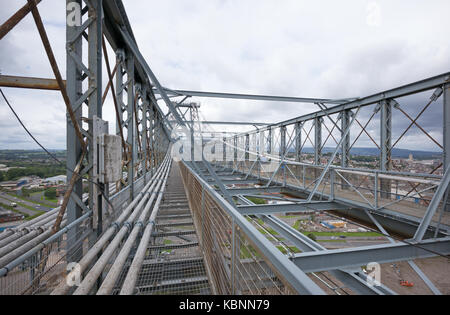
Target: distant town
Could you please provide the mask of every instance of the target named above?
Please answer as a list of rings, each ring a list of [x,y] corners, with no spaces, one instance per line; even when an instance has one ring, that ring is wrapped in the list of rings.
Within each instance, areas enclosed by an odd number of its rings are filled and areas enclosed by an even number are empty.
[[[66,191],[66,152],[61,150],[59,151],[52,151],[52,153],[62,164],[58,163],[44,152],[31,150],[0,150],[0,231],[6,227],[14,226],[25,220],[31,220],[55,208],[60,204],[62,197]]]
[[[58,206],[66,190],[67,179],[66,174],[66,150],[55,150],[51,152],[62,164],[58,163],[44,152],[33,150],[0,150],[0,231],[6,227],[17,224],[24,220],[30,220]],[[443,171],[442,164],[442,154],[433,152],[402,150],[397,149],[392,152],[392,163],[396,171],[415,173],[441,175]],[[377,149],[367,148],[356,148],[351,151],[350,167],[356,168],[373,169],[379,169],[379,153]],[[313,148],[305,148],[302,157],[303,162],[312,164],[314,160]],[[331,149],[324,148],[321,163],[326,165],[331,155]],[[393,194],[405,191],[408,187],[397,186],[393,185]],[[339,155],[333,164],[340,165],[340,156]],[[428,200],[417,200],[417,202],[428,202]],[[293,153],[289,152],[288,157],[293,157]]]

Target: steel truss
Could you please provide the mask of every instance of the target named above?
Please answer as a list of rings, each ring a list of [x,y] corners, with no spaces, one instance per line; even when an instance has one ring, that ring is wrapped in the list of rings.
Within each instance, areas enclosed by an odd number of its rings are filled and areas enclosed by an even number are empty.
[[[304,243],[305,238],[294,237],[283,227],[277,226],[270,215],[280,213],[296,213],[331,210],[343,213],[350,213],[353,217],[364,220],[369,224],[376,224],[383,234],[388,235],[386,229],[413,238],[412,243],[398,243],[358,249],[328,251],[321,249],[319,257],[324,261],[333,263],[332,255],[343,255],[345,262],[322,269],[310,269],[299,265],[303,271],[315,272],[351,268],[369,263],[375,252],[379,252],[376,261],[381,263],[408,260],[414,269],[436,295],[441,293],[411,260],[417,258],[448,254],[448,238],[450,226],[442,222],[444,210],[436,220],[436,214],[446,203],[450,172],[450,168],[444,168],[444,176],[433,175],[441,164],[429,174],[414,174],[402,172],[393,164],[392,150],[414,125],[446,153],[449,144],[440,144],[416,121],[444,94],[444,112],[448,114],[448,84],[450,73],[445,74],[372,96],[329,108],[322,103],[318,112],[230,137],[216,139],[217,146],[231,147],[234,153],[232,161],[215,162],[216,170],[225,171],[235,176],[215,176],[210,183],[222,188],[217,190],[228,200],[232,195],[244,201],[246,195],[271,200],[270,194],[284,192],[292,196],[295,190],[300,199],[289,204],[257,206],[249,204],[235,207],[243,215],[263,216],[273,228],[288,235],[297,242]],[[357,169],[351,168],[349,161],[350,151],[364,133],[380,151],[379,170]],[[430,100],[414,119],[394,99],[431,90],[433,91]],[[419,198],[426,202],[421,216],[412,216],[393,208],[409,198]],[[393,110],[399,110],[411,123],[397,140],[393,142]],[[391,193],[393,182],[403,181],[412,188],[397,200],[393,200]],[[322,153],[326,143],[332,138],[336,144],[336,150],[325,166],[322,161]],[[380,124],[379,143],[366,129],[378,113]],[[313,163],[302,162],[302,154],[307,140],[314,146]],[[377,105],[364,125],[358,115],[360,108]],[[340,196],[337,190],[348,190],[359,197],[354,200]],[[352,144],[350,134],[352,125],[359,125],[361,130]],[[274,161],[277,166],[266,172],[261,157],[265,157],[267,161]],[[232,188],[236,185],[254,185],[257,180],[260,188]],[[331,165],[338,152],[341,156],[340,166]],[[448,130],[448,117],[444,114],[444,135]],[[313,255],[297,254],[294,261],[300,261],[300,257],[317,257]],[[389,288],[381,288],[377,294],[393,293]],[[202,171],[201,167],[197,170],[206,174],[211,173],[210,166]],[[422,194],[431,192],[433,196],[425,200]],[[367,292],[362,286],[352,287],[361,292]],[[330,128],[325,125],[325,119],[333,123]],[[329,133],[323,142],[324,128]],[[347,285],[354,284],[346,275]],[[336,130],[340,133],[340,137],[332,133]],[[352,177],[360,177],[356,184]],[[360,271],[351,275],[359,274],[364,279]],[[295,153],[288,157],[287,152]],[[363,215],[357,213],[364,210]]]
[[[0,76],[0,86],[57,90],[61,92],[67,108],[67,160],[69,189],[62,206],[43,218],[24,225],[19,229],[0,236],[0,242],[12,241],[18,248],[2,257],[1,273],[2,277],[32,259],[42,261],[32,263],[32,289],[36,290],[55,242],[65,239],[66,259],[75,262],[85,259],[95,267],[88,273],[100,279],[108,256],[135,222],[124,222],[124,218],[113,223],[125,203],[129,214],[140,198],[148,198],[152,188],[159,187],[152,194],[159,208],[167,180],[170,144],[184,135],[174,132],[179,127],[188,127],[191,133],[188,138],[204,147],[213,143],[213,152],[223,152],[224,161],[207,161],[202,153],[198,162],[192,148],[190,161],[183,161],[180,166],[196,230],[152,233],[155,221],[146,222],[144,237],[134,235],[140,242],[138,251],[143,258],[152,237],[180,236],[199,233],[199,242],[169,246],[158,244],[150,248],[179,248],[200,245],[204,252],[217,250],[214,255],[205,258],[208,276],[213,292],[236,294],[250,292],[324,294],[307,274],[328,271],[350,289],[363,294],[396,294],[385,285],[367,286],[367,277],[359,267],[375,260],[380,263],[412,260],[423,257],[445,256],[450,253],[448,216],[446,212],[450,178],[450,72],[363,98],[327,99],[172,90],[165,88],[159,81],[140,52],[121,0],[66,0],[68,7],[78,6],[80,10],[80,25],[67,25],[66,37],[67,71],[65,82],[61,77],[37,7],[41,0],[28,0],[27,4],[0,27],[0,40],[29,13],[33,15],[56,79],[24,78]],[[319,107],[319,111],[279,123],[217,122],[204,121],[205,125],[253,125],[256,130],[231,136],[223,135],[217,140],[206,139],[199,115],[199,106],[184,103],[189,97],[196,97],[306,103]],[[375,225],[390,240],[389,244],[337,250],[327,250],[272,215],[290,212],[335,212],[348,215]],[[401,172],[392,157],[392,151],[412,128],[417,128],[443,151],[444,161],[429,174],[414,174]],[[122,142],[122,156],[123,178],[110,187],[100,184],[98,176],[97,135],[106,129],[101,120],[109,94],[113,100],[116,117],[116,131]],[[350,154],[362,135],[366,137],[380,150],[378,170],[352,168]],[[419,119],[442,98],[443,102],[443,144],[418,123]],[[251,217],[256,217],[288,239],[302,250],[301,254],[283,253],[255,227],[259,222]],[[429,91],[433,94],[417,116],[409,114],[407,105],[397,102],[403,97]],[[396,110],[409,120],[409,125],[397,139],[393,142],[393,114]],[[402,212],[402,206],[413,198],[421,200],[425,205],[420,216]],[[399,180],[409,185],[410,190],[394,201],[392,189]],[[254,205],[249,199],[255,197],[290,202],[282,205]],[[134,259],[129,277],[136,277],[143,262]],[[412,239],[395,242],[387,231],[399,233]],[[434,293],[440,293],[420,270],[410,262]],[[370,134],[369,126],[379,119],[379,135]],[[93,284],[85,279],[79,293],[88,293]],[[124,282],[124,293],[132,293],[136,282]],[[88,177],[88,194],[83,196],[82,177]],[[161,99],[169,109],[169,114],[164,114],[158,104]],[[328,159],[325,150],[330,142],[336,144]],[[102,254],[102,249],[115,234],[110,250]],[[360,111],[365,109],[372,111],[365,123]],[[133,239],[127,243],[127,250],[121,260],[130,252]],[[310,160],[306,149],[310,143],[313,148]],[[135,226],[135,232],[145,225],[141,220]],[[108,78],[107,87],[102,87],[103,76]],[[48,224],[53,226],[53,232],[44,232]],[[89,256],[84,256],[86,238]],[[115,61],[111,62],[109,55],[112,50]],[[144,197],[143,186],[150,189]],[[108,73],[103,74],[103,62]],[[106,284],[104,292],[111,292]],[[183,98],[176,103],[173,98]],[[42,273],[36,277],[35,270]],[[361,131],[354,135],[355,128]]]

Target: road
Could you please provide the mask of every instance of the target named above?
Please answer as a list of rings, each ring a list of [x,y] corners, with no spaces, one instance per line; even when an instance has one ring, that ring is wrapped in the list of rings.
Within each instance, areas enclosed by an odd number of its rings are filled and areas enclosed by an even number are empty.
[[[0,202],[5,203],[3,204],[10,205],[12,201],[13,202],[17,203],[19,205],[14,209],[30,216],[34,216],[35,215],[39,212],[47,212],[53,209],[47,207],[27,201],[25,201],[16,197],[0,192]],[[21,204],[23,204],[27,206],[31,207],[36,210],[31,210],[20,205]]]

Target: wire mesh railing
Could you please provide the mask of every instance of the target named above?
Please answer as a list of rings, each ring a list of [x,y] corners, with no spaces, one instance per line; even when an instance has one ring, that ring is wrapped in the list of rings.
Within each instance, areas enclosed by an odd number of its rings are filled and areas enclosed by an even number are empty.
[[[68,272],[72,268],[71,263],[81,256],[83,252],[89,245],[89,238],[92,234],[92,230],[89,226],[89,218],[86,219],[66,231],[61,236],[49,238],[22,256],[15,259],[20,263],[11,263],[1,268],[8,268],[11,264],[15,266],[2,277],[0,277],[0,295],[44,295],[48,294],[60,283],[67,280],[66,276]]]
[[[199,239],[211,277],[211,282],[216,294],[223,295],[231,294],[248,295],[255,295],[298,294],[293,288],[280,271],[276,269],[269,258],[264,254],[265,250],[254,243],[252,237],[244,231],[240,220],[236,220],[233,214],[231,213],[218,202],[217,197],[212,194],[211,189],[199,180],[184,164],[180,163],[181,171],[184,183],[187,190],[188,197]]]
[[[442,176],[430,174],[423,174],[382,171],[366,169],[352,169],[332,166],[327,171],[316,191],[315,199],[323,201],[336,200],[357,204],[372,210],[388,210],[419,218],[424,216],[433,197],[441,182]],[[261,183],[294,188],[307,195],[311,193],[325,168],[324,166],[312,165],[290,161],[283,161],[278,168],[267,170],[264,162],[244,161],[215,163],[226,168],[234,169],[236,175],[260,179]],[[442,212],[434,216],[432,221],[435,223],[439,222],[448,225],[450,224],[450,216],[448,212]],[[445,201],[441,201],[441,207]]]

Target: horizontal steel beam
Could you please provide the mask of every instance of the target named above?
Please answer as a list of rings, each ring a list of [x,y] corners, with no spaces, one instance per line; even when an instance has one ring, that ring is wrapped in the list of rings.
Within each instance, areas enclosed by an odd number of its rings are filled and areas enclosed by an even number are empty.
[[[179,231],[161,232],[157,232],[152,235],[152,237],[159,238],[170,237],[174,236],[174,237],[178,236],[195,235],[197,231],[193,230],[188,230],[186,231]]]
[[[197,242],[189,242],[191,243],[178,244],[174,244],[156,245],[148,247],[149,250],[171,250],[188,248],[195,247],[199,245],[199,243]]]
[[[221,182],[225,185],[234,185],[238,184],[243,185],[248,185],[257,184],[261,181],[255,180],[248,180],[230,179],[221,179]],[[208,182],[213,183],[215,182],[215,180],[207,177]]]
[[[325,116],[339,113],[348,110],[352,110],[357,108],[375,104],[387,99],[392,99],[406,96],[437,88],[450,81],[450,72],[447,73],[403,86],[379,93],[337,106],[328,109],[324,111],[320,111],[312,114],[306,115],[296,119],[289,120],[283,123],[283,125]]]
[[[283,237],[287,239],[303,252],[315,252],[325,250],[327,249],[302,233],[276,217],[268,216],[263,217],[264,222],[270,226]],[[362,278],[362,274],[360,272],[361,268],[355,268],[355,270],[331,270],[330,274],[343,283],[345,287],[347,287],[354,291],[364,295],[383,294],[396,294],[391,290],[383,285],[377,286],[371,286]]]
[[[359,267],[372,263],[376,263],[380,264],[411,260],[422,258],[436,257],[437,255],[429,251],[431,251],[445,255],[450,255],[450,238],[436,239],[423,241],[422,243],[416,243],[417,246],[403,243],[385,244],[345,249],[329,250],[296,254],[292,260],[300,269],[306,273],[327,271],[331,270],[352,268]]]
[[[411,235],[411,231],[415,232],[421,221],[421,219],[416,217],[391,210],[385,209],[374,210],[373,208],[370,208],[368,204],[335,196],[334,201],[349,209],[353,209],[347,211],[352,212],[351,216],[355,216],[359,219],[366,220],[371,223],[373,222],[364,214],[366,213],[359,211],[364,209],[371,212],[373,215],[377,215],[378,219],[390,225],[390,230],[403,235],[413,236]],[[299,194],[304,194],[309,195],[311,191],[307,189],[291,184],[287,184],[285,188],[282,188],[280,192],[284,192],[286,191],[295,196]],[[316,194],[324,200],[328,200],[332,197],[328,194],[319,192]],[[441,224],[441,231],[448,233],[450,231],[450,227],[443,224]],[[271,179],[266,177],[261,177],[261,181],[266,183]],[[274,180],[272,184],[282,185],[282,182]],[[345,208],[337,211],[347,212]],[[431,225],[429,231],[431,231],[435,228]],[[246,175],[245,173],[237,172],[237,174]],[[246,191],[244,191],[249,195],[254,195]]]
[[[200,123],[208,125],[233,125],[252,126],[266,126],[270,125],[270,123],[266,123],[248,122],[239,122],[221,121],[187,121],[185,122],[189,124],[196,123]],[[178,123],[175,121],[170,121],[170,123]],[[219,133],[217,132],[206,132],[209,133]]]
[[[253,245],[260,250],[276,271],[283,275],[284,280],[288,282],[292,288],[300,294],[321,295],[326,294],[315,283],[300,270],[296,268],[295,264],[286,257],[247,220],[239,213],[235,206],[230,204],[217,192],[212,189],[210,185],[206,182],[186,163],[183,164],[213,199],[222,210],[233,218],[235,222]]]
[[[260,187],[262,188],[233,188],[227,189],[230,195],[234,196],[239,195],[243,195],[252,194],[250,195],[269,193],[281,193],[281,192],[283,188],[281,187],[270,187],[266,188]]]
[[[30,77],[10,76],[4,75],[0,75],[0,87],[18,88],[33,89],[46,90],[50,90],[59,91],[60,89],[58,84],[56,80],[52,79],[49,79]],[[67,81],[63,81],[65,85]]]
[[[448,72],[437,76],[413,83],[386,91],[362,98],[353,100],[330,108],[305,115],[274,124],[262,129],[251,133],[255,133],[259,131],[264,131],[275,127],[292,125],[296,123],[308,121],[314,119],[340,113],[346,110],[352,110],[358,108],[375,104],[387,99],[393,99],[406,96],[441,87],[445,84],[450,82],[450,72]]]
[[[166,292],[172,290],[184,292],[188,292],[193,288],[197,289],[202,288],[202,285],[204,285],[206,290],[208,283],[208,277],[205,276],[201,277],[196,277],[177,279],[173,279],[159,282],[159,283],[150,285],[140,286],[137,287],[138,292],[141,293],[148,291],[154,291],[163,290]]]
[[[192,91],[182,90],[175,90],[165,89],[165,91],[168,95],[175,96],[184,96],[212,98],[236,99],[247,100],[269,101],[284,102],[309,103],[343,104],[353,100],[356,98],[336,99],[330,99],[308,98],[296,97],[274,96],[262,95],[240,94],[227,93],[209,92]],[[154,91],[155,94],[159,94],[155,89]]]
[[[285,204],[263,205],[239,206],[237,207],[242,215],[264,215],[284,213],[307,213],[317,211],[331,211],[336,210],[347,209],[350,207],[346,207],[334,202],[312,202],[314,203],[302,204]]]

